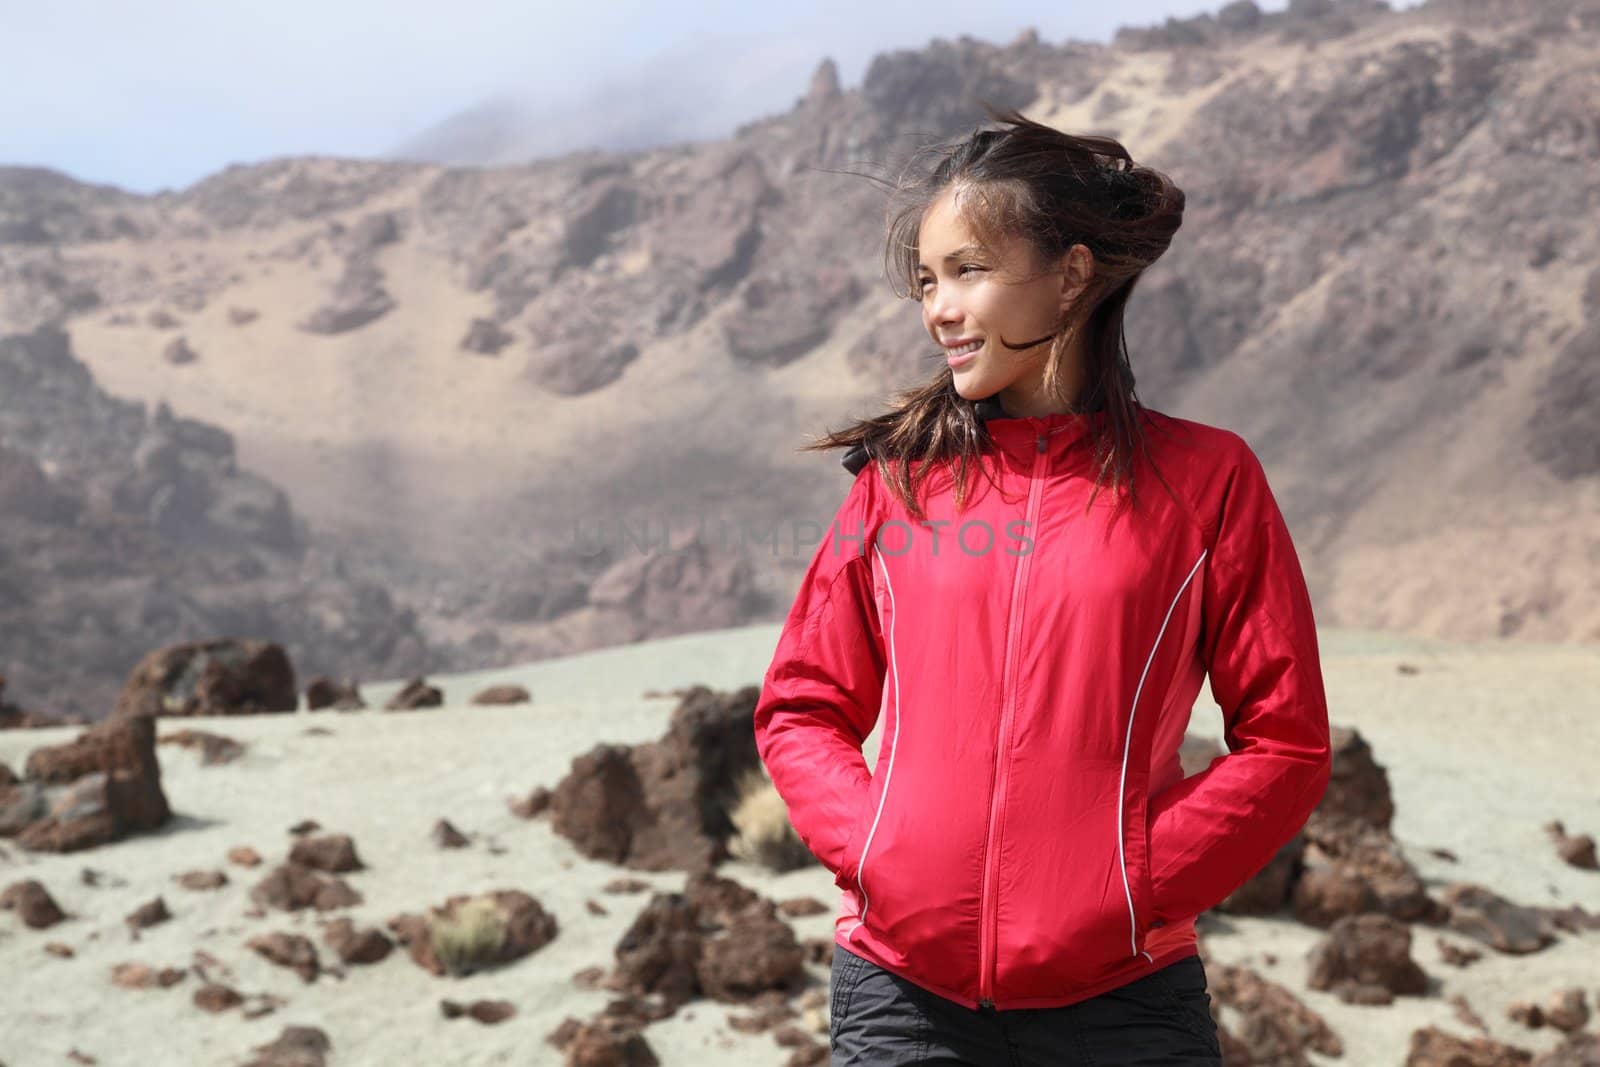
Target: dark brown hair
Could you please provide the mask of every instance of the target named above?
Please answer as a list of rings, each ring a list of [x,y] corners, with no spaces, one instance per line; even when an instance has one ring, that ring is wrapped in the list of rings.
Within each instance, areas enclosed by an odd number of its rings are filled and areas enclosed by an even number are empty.
[[[948,187],[958,189],[963,221],[988,248],[1002,235],[1021,235],[1040,262],[1057,261],[1078,243],[1094,254],[1093,278],[1059,324],[1046,359],[1044,386],[1072,410],[1107,412],[1093,438],[1096,494],[1109,474],[1113,492],[1124,488],[1131,502],[1135,450],[1148,451],[1123,329],[1125,306],[1142,271],[1164,253],[1182,222],[1185,195],[1164,173],[1134,163],[1124,146],[1110,137],[1068,134],[985,102],[983,108],[1002,128],[980,129],[960,142],[934,145],[915,154],[890,192],[884,265],[895,296],[920,299],[918,236],[923,215]],[[861,446],[879,465],[891,490],[917,518],[923,515],[917,500],[919,485],[937,463],[955,462],[956,508],[964,506],[970,467],[990,442],[974,402],[960,396],[945,365],[926,384],[896,394],[892,408],[800,447],[802,451]],[[1086,330],[1084,392],[1076,399],[1060,395],[1062,363],[1072,338]],[[917,174],[917,158],[930,151],[936,158],[927,174]]]

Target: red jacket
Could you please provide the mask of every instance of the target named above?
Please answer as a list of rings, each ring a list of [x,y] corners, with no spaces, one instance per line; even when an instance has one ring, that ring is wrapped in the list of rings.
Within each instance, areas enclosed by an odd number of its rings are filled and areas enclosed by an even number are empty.
[[[982,458],[1001,491],[979,479],[966,512],[956,515],[949,474],[930,475],[925,520],[914,520],[881,482],[876,460],[861,469],[814,555],[786,620],[753,717],[758,748],[798,834],[843,890],[834,939],[882,967],[970,1008],[987,1002],[999,1010],[1066,1005],[1114,988],[1194,951],[1193,918],[1240,886],[1295,834],[1323,795],[1331,769],[1327,715],[1311,602],[1290,536],[1256,456],[1236,433],[1143,409],[1150,454],[1137,463],[1138,510],[1117,512],[1108,486],[1084,513],[1092,486],[1090,431],[1105,414],[988,418],[996,450]],[[1228,753],[1185,780],[1177,753],[1204,675],[1223,714]],[[883,715],[878,765],[869,772],[861,746]]]

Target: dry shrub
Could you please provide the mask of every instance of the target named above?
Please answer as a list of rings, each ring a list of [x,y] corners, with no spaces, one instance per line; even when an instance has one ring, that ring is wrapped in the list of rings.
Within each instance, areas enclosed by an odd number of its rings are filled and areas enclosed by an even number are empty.
[[[452,914],[435,916],[431,921],[429,932],[434,952],[441,965],[452,975],[465,975],[497,962],[506,936],[504,915],[491,897],[477,897],[456,906]]]
[[[739,781],[737,799],[729,815],[736,829],[728,849],[737,858],[760,864],[778,873],[797,869],[817,862],[791,826],[785,803],[763,768],[757,767],[746,773]]]

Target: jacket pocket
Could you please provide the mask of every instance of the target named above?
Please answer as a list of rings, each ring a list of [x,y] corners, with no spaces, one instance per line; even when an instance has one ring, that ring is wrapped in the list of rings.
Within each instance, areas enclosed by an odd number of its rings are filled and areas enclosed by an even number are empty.
[[[853,825],[843,853],[843,859],[835,877],[835,885],[847,889],[859,889],[859,873],[865,846],[876,811],[876,804],[872,801],[870,788],[858,807]]]
[[[1164,922],[1156,917],[1156,906],[1148,837],[1149,802],[1147,797],[1142,797],[1128,805],[1128,817],[1132,823],[1128,829],[1127,844],[1128,853],[1126,868],[1129,876],[1132,905],[1135,953],[1144,953],[1146,939],[1150,932],[1163,926]]]

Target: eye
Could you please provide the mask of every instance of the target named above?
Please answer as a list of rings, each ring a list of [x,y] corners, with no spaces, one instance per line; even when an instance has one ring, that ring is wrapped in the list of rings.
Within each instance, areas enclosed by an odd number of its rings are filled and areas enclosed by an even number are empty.
[[[958,276],[964,276],[968,271],[981,272],[985,270],[981,265],[970,263],[960,265],[958,269]],[[919,280],[919,291],[925,292],[928,285],[933,283],[934,279],[930,277],[924,277]]]

